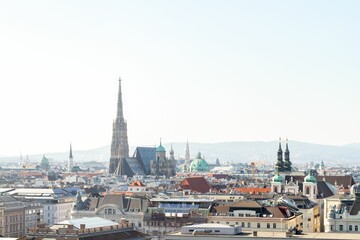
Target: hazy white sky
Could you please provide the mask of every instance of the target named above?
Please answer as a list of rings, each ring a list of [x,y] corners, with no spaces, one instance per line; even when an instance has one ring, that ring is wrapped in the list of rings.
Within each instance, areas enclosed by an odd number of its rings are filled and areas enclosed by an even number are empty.
[[[11,155],[67,151],[71,140],[75,150],[86,149],[111,144],[112,122],[116,114],[118,76],[122,76],[124,115],[128,122],[129,145],[152,145],[159,142],[160,137],[166,142],[177,142],[181,141],[202,142],[274,140],[281,136],[300,141],[340,145],[360,141],[360,73],[360,28],[359,1],[255,1],[191,1],[90,1],[56,0],[33,1],[1,0],[0,5],[0,154]]]

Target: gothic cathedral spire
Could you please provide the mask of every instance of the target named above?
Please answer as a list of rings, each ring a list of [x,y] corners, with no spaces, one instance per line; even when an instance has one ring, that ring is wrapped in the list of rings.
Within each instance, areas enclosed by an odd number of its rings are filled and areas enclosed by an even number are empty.
[[[127,124],[124,119],[123,112],[122,93],[121,88],[121,80],[119,77],[119,88],[118,97],[117,110],[117,114],[116,118],[113,123],[113,132],[111,146],[111,154],[109,168],[109,172],[110,174],[114,173],[121,176],[125,166],[122,166],[124,162],[123,159],[129,157],[129,150],[127,132]]]

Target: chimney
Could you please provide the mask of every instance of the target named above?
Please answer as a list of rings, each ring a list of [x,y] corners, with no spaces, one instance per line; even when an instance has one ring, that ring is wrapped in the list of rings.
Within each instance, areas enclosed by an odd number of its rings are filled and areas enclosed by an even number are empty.
[[[80,224],[80,229],[85,229],[86,225],[84,224]]]
[[[126,225],[127,224],[127,220],[125,218],[121,218],[120,221],[121,226],[122,225]]]

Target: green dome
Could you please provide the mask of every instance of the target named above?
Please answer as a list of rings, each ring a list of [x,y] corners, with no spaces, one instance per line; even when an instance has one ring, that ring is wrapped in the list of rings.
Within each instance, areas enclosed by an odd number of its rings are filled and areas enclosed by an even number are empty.
[[[166,152],[165,148],[161,145],[161,142],[160,145],[156,148],[156,152]]]
[[[274,177],[272,179],[273,182],[283,182],[283,177],[277,173],[276,173]]]
[[[201,153],[198,153],[196,157],[197,158],[193,160],[190,165],[190,172],[204,172],[209,170],[209,168],[208,164],[205,160],[201,158]]]
[[[315,183],[316,182],[316,178],[314,176],[310,175],[310,172],[304,179],[305,182],[311,182]]]

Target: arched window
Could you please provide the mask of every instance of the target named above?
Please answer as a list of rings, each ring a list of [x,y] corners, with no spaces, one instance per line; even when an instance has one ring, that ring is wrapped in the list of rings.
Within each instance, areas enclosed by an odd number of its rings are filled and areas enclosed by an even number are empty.
[[[306,194],[310,194],[310,187],[306,187]]]
[[[355,225],[355,231],[358,231],[358,225]]]
[[[349,225],[349,231],[352,231],[352,225]]]

